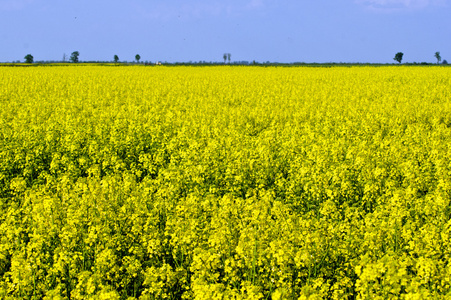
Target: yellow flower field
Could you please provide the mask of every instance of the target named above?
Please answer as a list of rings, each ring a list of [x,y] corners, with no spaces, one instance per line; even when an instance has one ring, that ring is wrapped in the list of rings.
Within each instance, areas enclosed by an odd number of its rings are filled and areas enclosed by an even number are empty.
[[[399,299],[451,299],[451,67],[340,67],[324,68],[302,67],[193,67],[93,66],[76,65],[44,67],[0,67],[0,299]]]

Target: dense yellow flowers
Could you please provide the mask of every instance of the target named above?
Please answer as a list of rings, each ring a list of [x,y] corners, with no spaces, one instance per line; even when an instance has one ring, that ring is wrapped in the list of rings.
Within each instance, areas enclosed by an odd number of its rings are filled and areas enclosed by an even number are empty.
[[[0,67],[0,299],[7,299],[434,299],[451,297],[451,69],[443,67],[350,67],[317,68],[237,67],[123,67],[122,66]]]

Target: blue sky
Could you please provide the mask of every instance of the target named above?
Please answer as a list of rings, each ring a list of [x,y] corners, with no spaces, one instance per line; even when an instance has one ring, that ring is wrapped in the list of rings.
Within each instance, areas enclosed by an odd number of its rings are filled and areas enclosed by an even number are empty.
[[[37,60],[61,60],[64,53],[69,56],[72,51],[80,51],[80,60],[112,60],[115,54],[123,61],[132,61],[136,54],[140,54],[141,60],[177,62],[188,61],[222,61],[223,53],[231,53],[231,61],[288,62],[357,62],[392,63],[395,52],[404,52],[404,62],[435,62],[434,53],[440,51],[442,58],[451,61],[451,0],[243,0],[122,0],[0,0],[0,62],[24,60],[24,56],[29,53]]]

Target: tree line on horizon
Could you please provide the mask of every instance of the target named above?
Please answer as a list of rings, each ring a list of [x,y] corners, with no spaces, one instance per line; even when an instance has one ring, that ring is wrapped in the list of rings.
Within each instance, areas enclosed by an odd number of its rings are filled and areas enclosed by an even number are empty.
[[[404,53],[403,52],[399,52],[397,53],[396,53],[394,58],[392,59],[400,63],[401,63],[403,58]],[[434,56],[437,60],[437,64],[441,64],[440,63],[442,59],[439,51],[438,51],[436,52],[435,52]],[[443,60],[443,64],[447,64],[447,61],[445,60]]]
[[[79,55],[80,55],[79,51],[73,51],[69,59],[72,63],[78,63],[79,61]],[[404,54],[403,52],[397,52],[394,57],[393,60],[397,61],[401,65],[402,61]],[[30,64],[34,63],[34,58],[31,54],[27,54],[24,58],[25,62]],[[224,53],[223,56],[224,64],[226,64],[227,59],[230,65],[231,62],[231,54],[229,53]],[[442,60],[439,50],[438,52],[435,52],[434,56],[437,60],[437,65],[438,63],[439,65]],[[135,56],[135,62],[140,63],[141,56],[137,53]],[[114,63],[118,63],[119,59],[118,55],[114,55],[113,59]],[[442,64],[446,65],[448,64],[447,60],[443,60]],[[63,57],[63,62],[66,62],[66,54],[64,54]],[[255,59],[252,64],[256,64]],[[423,64],[428,64],[426,63],[420,63]]]

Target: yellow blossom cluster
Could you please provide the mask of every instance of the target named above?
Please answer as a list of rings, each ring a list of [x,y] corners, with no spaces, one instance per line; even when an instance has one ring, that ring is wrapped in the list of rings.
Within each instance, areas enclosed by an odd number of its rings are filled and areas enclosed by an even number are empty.
[[[248,67],[228,66],[208,67],[78,66],[0,67],[0,299],[371,299],[438,299],[451,297],[451,69],[443,67]]]

